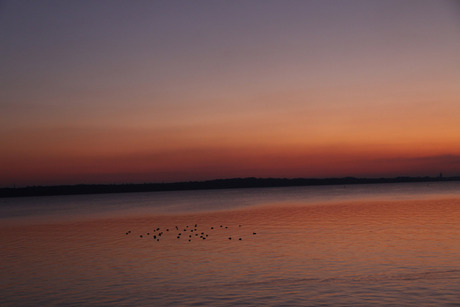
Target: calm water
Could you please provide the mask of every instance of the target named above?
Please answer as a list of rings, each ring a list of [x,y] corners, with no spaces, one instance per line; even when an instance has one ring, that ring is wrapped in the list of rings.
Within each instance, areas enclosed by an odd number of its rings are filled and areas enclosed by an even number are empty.
[[[136,305],[163,306],[202,305],[215,306],[252,305],[292,306],[345,305],[349,306],[390,305],[457,305],[460,301],[460,183],[424,183],[420,184],[399,184],[228,190],[49,197],[12,199],[0,199],[0,306],[71,305]]]

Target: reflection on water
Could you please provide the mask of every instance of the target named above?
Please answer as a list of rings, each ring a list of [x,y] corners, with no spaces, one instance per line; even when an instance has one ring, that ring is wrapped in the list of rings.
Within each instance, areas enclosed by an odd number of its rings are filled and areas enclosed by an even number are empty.
[[[265,207],[247,207],[215,212],[194,212],[178,215],[147,215],[143,217],[113,217],[105,219],[72,221],[63,223],[8,225],[1,227],[0,238],[2,243],[0,269],[0,305],[189,305],[232,306],[237,304],[252,305],[383,305],[429,305],[456,304],[460,299],[460,222],[460,197],[401,200],[363,200],[357,195],[356,199],[340,202],[301,206],[298,201]]]
[[[60,196],[21,198],[8,198],[0,199],[0,223],[5,224],[43,223],[94,219],[113,217],[129,217],[149,215],[220,211],[258,206],[293,204],[304,206],[357,200],[394,200],[433,199],[451,197],[460,197],[460,182],[432,182],[429,183],[371,184],[365,185],[319,186],[247,189],[209,190],[166,192],[114,194]]]

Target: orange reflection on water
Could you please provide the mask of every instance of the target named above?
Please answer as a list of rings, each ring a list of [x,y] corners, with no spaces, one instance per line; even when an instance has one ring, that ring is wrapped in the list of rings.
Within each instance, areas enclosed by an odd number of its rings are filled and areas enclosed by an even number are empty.
[[[285,205],[219,212],[179,215],[149,216],[141,218],[122,218],[61,224],[3,227],[0,236],[3,246],[2,251],[3,293],[8,293],[7,297],[25,295],[25,300],[40,303],[67,303],[71,297],[78,301],[91,300],[100,305],[109,301],[144,302],[163,304],[174,302],[187,304],[201,302],[203,297],[214,299],[225,297],[232,303],[237,303],[235,293],[250,300],[275,289],[280,292],[279,304],[284,301],[286,295],[295,295],[316,297],[317,302],[330,298],[325,292],[325,282],[330,291],[346,292],[350,284],[357,284],[363,289],[372,283],[374,290],[368,288],[366,294],[376,298],[375,288],[388,287],[402,296],[391,298],[401,303],[404,293],[420,282],[427,283],[432,291],[444,291],[453,287],[450,280],[457,278],[460,252],[458,241],[460,233],[460,198],[410,201],[364,201],[311,206]],[[338,302],[348,302],[349,297],[343,297]],[[276,303],[276,297],[269,302]]]

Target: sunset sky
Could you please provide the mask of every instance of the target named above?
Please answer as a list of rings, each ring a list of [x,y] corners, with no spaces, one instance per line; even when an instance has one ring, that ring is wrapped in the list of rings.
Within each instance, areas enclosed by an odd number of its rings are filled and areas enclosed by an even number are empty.
[[[95,183],[162,182],[240,177],[363,177],[460,175],[460,5],[458,1],[239,1],[1,1],[0,7],[0,187],[14,186]]]

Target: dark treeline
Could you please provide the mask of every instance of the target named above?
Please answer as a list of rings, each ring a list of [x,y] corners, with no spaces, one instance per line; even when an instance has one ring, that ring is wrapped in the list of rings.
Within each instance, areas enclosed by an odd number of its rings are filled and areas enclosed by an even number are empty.
[[[204,181],[196,181],[169,183],[120,184],[85,184],[71,185],[49,186],[33,186],[14,188],[0,188],[0,197],[14,197],[37,196],[88,194],[120,193],[143,192],[168,191],[191,190],[220,189],[243,188],[278,187],[301,186],[330,185],[365,184],[386,183],[419,182],[450,181],[460,181],[460,177],[406,177],[384,178],[357,178],[353,177],[317,179],[301,178],[288,179],[286,178],[257,178],[252,177],[248,178],[219,179]]]

